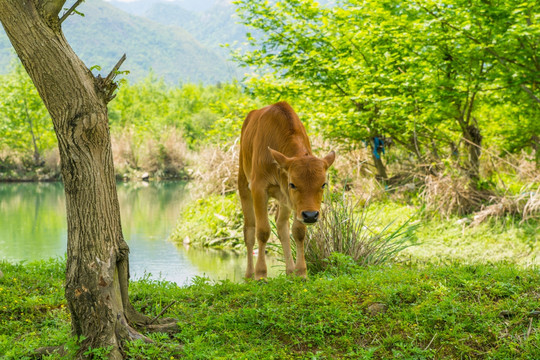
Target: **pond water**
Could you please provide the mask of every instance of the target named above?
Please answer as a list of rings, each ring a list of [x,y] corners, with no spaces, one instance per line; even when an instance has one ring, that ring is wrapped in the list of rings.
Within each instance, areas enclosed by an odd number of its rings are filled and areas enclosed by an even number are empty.
[[[155,183],[121,183],[117,184],[124,236],[130,248],[130,271],[132,280],[144,277],[175,282],[180,285],[186,285],[196,276],[205,276],[213,280],[229,279],[235,281],[242,281],[245,270],[246,257],[244,253],[239,254],[232,252],[196,248],[174,243],[168,240],[169,235],[177,223],[182,204],[189,198],[184,183],[176,182],[159,182]],[[0,260],[12,262],[30,261],[65,256],[67,244],[67,230],[64,191],[62,183],[0,183]],[[280,263],[274,259],[268,259],[269,273],[273,276],[281,271]]]

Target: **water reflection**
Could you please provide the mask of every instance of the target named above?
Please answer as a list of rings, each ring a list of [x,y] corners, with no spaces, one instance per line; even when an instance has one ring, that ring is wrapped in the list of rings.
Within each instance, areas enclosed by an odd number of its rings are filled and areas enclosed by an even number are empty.
[[[65,212],[65,202],[62,185],[58,183],[43,184],[37,183],[18,183],[16,184],[0,184],[0,259],[13,261],[32,260],[63,256],[66,250],[66,242],[67,238]]]
[[[187,195],[183,183],[173,182],[135,183],[118,184],[118,195],[120,204],[124,236],[130,247],[130,270],[132,278],[136,279],[145,276],[152,278],[173,281],[181,285],[186,284],[195,276],[205,276],[215,280],[228,279],[240,282],[245,270],[245,254],[241,254],[205,249],[186,248],[181,244],[177,245],[166,240],[176,224],[181,206]],[[16,184],[0,184],[0,260],[7,260],[13,262],[28,261],[65,256],[67,241],[64,191],[61,183],[18,183]],[[273,276],[280,272],[280,263],[270,258],[268,262],[270,275]]]

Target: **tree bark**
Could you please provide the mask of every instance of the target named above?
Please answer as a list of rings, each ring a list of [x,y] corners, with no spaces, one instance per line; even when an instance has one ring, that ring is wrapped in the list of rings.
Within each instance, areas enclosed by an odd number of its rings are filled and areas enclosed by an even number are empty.
[[[25,111],[26,121],[28,125],[29,131],[31,135],[33,150],[33,154],[34,164],[35,166],[39,166],[41,162],[41,157],[37,143],[36,137],[33,129],[34,125],[29,113],[26,98],[22,101],[24,101],[24,107]]]
[[[136,312],[128,300],[128,283],[129,275],[128,256],[129,250],[122,234],[119,206],[116,190],[108,122],[107,104],[113,84],[104,83],[101,78],[96,79],[67,43],[58,21],[58,13],[66,0],[0,0],[0,20],[15,50],[35,85],[51,116],[58,141],[61,160],[61,170],[65,188],[68,231],[67,262],[65,293],[71,316],[74,335],[84,337],[78,354],[80,358],[88,347],[111,347],[110,358],[119,359],[123,357],[122,344],[125,340],[145,338],[130,325],[147,325],[152,320]]]
[[[480,161],[482,138],[480,131],[476,126],[472,125],[464,126],[463,137],[466,141],[465,145],[468,150],[468,155],[467,174],[469,178],[472,182],[472,184],[476,186],[476,184],[480,178]]]
[[[370,147],[372,159],[374,163],[374,165],[377,171],[377,175],[376,176],[378,180],[385,180],[388,178],[385,165],[384,164],[382,160],[381,151],[381,149],[377,149],[378,156],[375,155],[375,151],[376,145],[374,141],[375,137],[371,137],[370,142]]]
[[[377,171],[377,178],[380,180],[385,180],[388,178],[385,165],[384,164],[381,158],[377,158],[372,152],[372,158]]]

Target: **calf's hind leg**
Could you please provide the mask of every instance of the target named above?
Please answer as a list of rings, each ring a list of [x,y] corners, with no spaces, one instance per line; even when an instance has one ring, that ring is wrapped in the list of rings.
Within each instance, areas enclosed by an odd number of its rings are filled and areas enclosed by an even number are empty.
[[[266,244],[270,235],[270,226],[268,218],[268,211],[267,207],[268,201],[268,196],[263,186],[257,186],[256,184],[252,184],[252,188],[253,206],[255,214],[256,231],[256,235],[258,242],[258,255],[255,267],[255,279],[257,280],[267,277],[267,269],[265,257]]]
[[[253,252],[255,240],[255,215],[253,205],[253,201],[250,189],[249,189],[247,180],[242,170],[239,171],[238,184],[239,192],[244,220],[244,224],[243,228],[244,238],[247,250],[247,266],[245,276],[246,279],[253,278],[254,274]]]

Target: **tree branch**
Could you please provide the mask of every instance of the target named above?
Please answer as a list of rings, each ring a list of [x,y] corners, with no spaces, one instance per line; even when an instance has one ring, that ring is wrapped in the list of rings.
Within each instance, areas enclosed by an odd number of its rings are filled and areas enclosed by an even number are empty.
[[[77,0],[62,16],[59,21],[59,25],[60,24],[65,20],[67,19],[67,17],[71,15],[75,10],[84,0]],[[65,2],[65,0],[57,0],[55,1],[60,1]]]
[[[155,318],[150,321],[149,325],[153,324],[157,319],[167,311],[170,307],[176,303],[176,300],[173,300],[170,304],[165,307]]]

